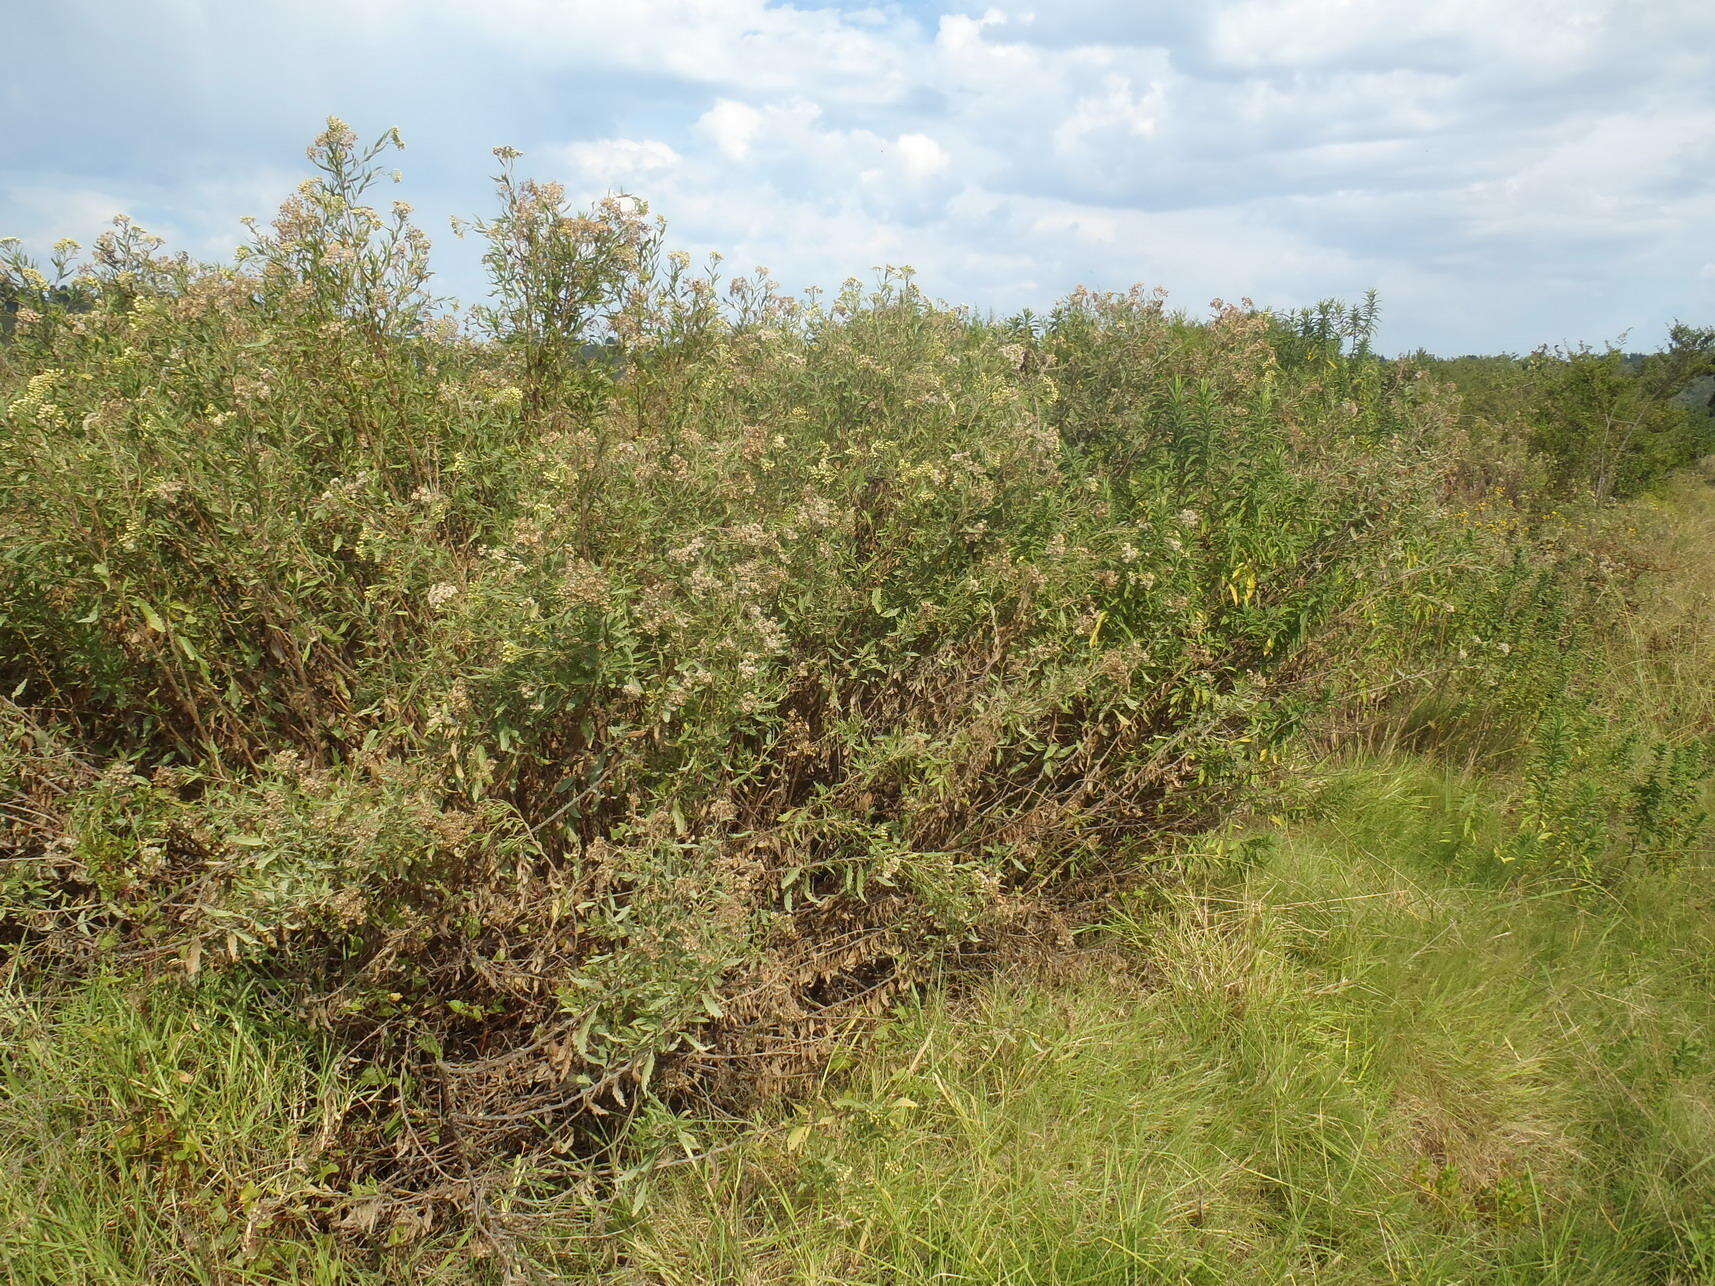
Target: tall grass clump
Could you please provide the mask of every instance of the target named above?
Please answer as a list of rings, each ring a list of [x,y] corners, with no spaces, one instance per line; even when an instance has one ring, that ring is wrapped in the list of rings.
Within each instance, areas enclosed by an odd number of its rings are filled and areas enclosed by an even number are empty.
[[[405,204],[371,205],[393,135],[365,148],[336,120],[310,149],[311,177],[227,264],[194,263],[123,222],[82,261],[68,244],[46,268],[7,250],[10,331],[0,351],[0,764],[9,792],[0,912],[9,983],[37,1002],[96,974],[227,990],[256,1021],[303,1023],[324,1034],[337,1074],[362,1080],[317,1132],[316,1190],[333,1206],[385,1196],[416,1212],[473,1202],[511,1155],[592,1157],[650,1099],[742,1098],[789,1084],[841,1033],[935,970],[1125,871],[1151,839],[1211,822],[1330,694],[1432,686],[1418,644],[1454,658],[1517,614],[1448,611],[1448,593],[1511,603],[1544,565],[1533,551],[1491,576],[1501,535],[1462,516],[1455,401],[1412,368],[1370,356],[1363,311],[1333,325],[1226,305],[1195,322],[1145,294],[1075,294],[1045,319],[998,322],[931,301],[903,269],[825,299],[783,297],[764,274],[722,282],[673,251],[641,202],[615,196],[580,212],[557,184],[521,178],[502,148],[497,211],[464,229],[485,243],[491,299],[461,315],[434,297],[426,242]]]

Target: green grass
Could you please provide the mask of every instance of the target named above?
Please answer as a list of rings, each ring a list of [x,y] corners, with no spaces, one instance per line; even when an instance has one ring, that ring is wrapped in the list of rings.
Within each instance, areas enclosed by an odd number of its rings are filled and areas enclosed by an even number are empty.
[[[96,978],[65,998],[12,1006],[5,1014],[3,1079],[0,1083],[0,1280],[10,1284],[133,1283],[389,1282],[434,1280],[427,1264],[401,1253],[386,1270],[372,1271],[302,1217],[325,1176],[316,1138],[351,1102],[336,1087],[324,1045],[294,1025],[262,1026],[230,987],[191,988]]]
[[[1133,899],[1067,976],[1006,975],[959,999],[936,998],[895,1021],[877,1051],[795,1117],[731,1150],[660,1174],[629,1237],[630,1280],[685,1282],[1705,1282],[1715,1274],[1715,933],[1707,868],[1640,882],[1597,902],[1565,890],[1520,891],[1497,879],[1481,833],[1497,821],[1481,787],[1408,763],[1338,772],[1324,819],[1266,831],[1237,858],[1214,859],[1195,888]]]

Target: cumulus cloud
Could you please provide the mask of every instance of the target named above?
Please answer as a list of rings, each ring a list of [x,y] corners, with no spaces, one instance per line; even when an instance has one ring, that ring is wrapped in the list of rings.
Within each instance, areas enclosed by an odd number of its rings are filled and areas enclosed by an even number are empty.
[[[682,159],[677,151],[665,142],[649,139],[610,138],[568,143],[556,150],[550,148],[550,155],[560,158],[582,179],[600,178],[616,184],[631,181],[648,181],[679,165]]]
[[[1221,0],[1206,6],[1116,6],[1108,0],[991,0],[979,6],[748,0],[260,0],[242,12],[193,0],[79,0],[28,9],[14,25],[21,47],[79,48],[80,61],[21,60],[0,96],[16,126],[0,144],[0,229],[43,239],[121,201],[199,245],[217,245],[262,178],[289,187],[285,162],[329,110],[371,131],[399,123],[414,146],[404,160],[418,209],[436,215],[481,210],[487,146],[506,141],[526,150],[525,167],[592,197],[619,187],[649,197],[679,243],[769,265],[788,284],[826,284],[884,263],[913,263],[936,293],[993,308],[1040,307],[1074,284],[1162,283],[1190,307],[1217,295],[1288,304],[1381,288],[1388,344],[1467,350],[1636,332],[1712,307],[1707,245],[1715,228],[1715,10],[1701,0],[1526,0],[1498,7],[1483,0]],[[472,248],[453,245],[443,259],[450,289],[473,294],[482,283]]]
[[[722,154],[731,160],[742,160],[748,157],[753,141],[761,130],[763,122],[763,114],[747,104],[729,99],[721,99],[698,119],[697,128],[710,139]]]
[[[929,177],[947,169],[950,163],[950,157],[944,148],[928,135],[914,132],[900,135],[895,143],[905,171],[910,177],[920,179]]]

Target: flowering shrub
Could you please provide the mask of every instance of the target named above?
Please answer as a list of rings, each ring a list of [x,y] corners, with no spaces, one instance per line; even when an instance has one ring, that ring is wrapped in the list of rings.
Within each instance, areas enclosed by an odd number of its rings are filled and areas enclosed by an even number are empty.
[[[341,1123],[337,1177],[410,1186],[484,1166],[501,1148],[578,1145],[644,1095],[757,1090],[812,1061],[823,1041],[955,955],[1122,870],[1142,843],[1215,817],[1320,697],[1349,680],[1404,681],[1407,635],[1454,655],[1471,631],[1445,609],[1489,533],[1461,521],[1448,396],[1398,367],[1245,305],[1191,321],[1149,294],[1076,294],[1046,319],[998,323],[932,302],[903,269],[824,299],[782,297],[764,274],[723,284],[672,253],[642,203],[615,197],[580,215],[555,185],[518,180],[503,152],[499,213],[467,229],[487,241],[493,300],[462,323],[430,295],[426,242],[402,204],[385,216],[366,203],[390,137],[367,149],[335,121],[310,152],[319,170],[230,265],[194,265],[123,223],[81,268],[70,249],[47,272],[12,254],[12,289],[26,299],[0,365],[0,665],[9,785],[6,940],[35,977],[96,957],[190,977],[236,970],[338,1037],[381,1086]]]

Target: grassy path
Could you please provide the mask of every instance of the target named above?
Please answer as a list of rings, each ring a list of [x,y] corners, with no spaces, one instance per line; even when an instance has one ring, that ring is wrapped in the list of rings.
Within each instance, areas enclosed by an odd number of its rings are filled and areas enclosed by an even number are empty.
[[[1495,875],[1486,846],[1498,806],[1480,785],[1407,763],[1341,769],[1329,777],[1321,819],[1267,831],[1238,858],[1211,858],[1195,888],[1125,906],[1073,977],[1005,976],[960,1000],[932,1002],[893,1023],[880,1050],[790,1127],[664,1180],[630,1239],[641,1280],[764,1282],[1708,1282],[1715,1274],[1715,882],[1702,864],[1601,899],[1511,888]]]

